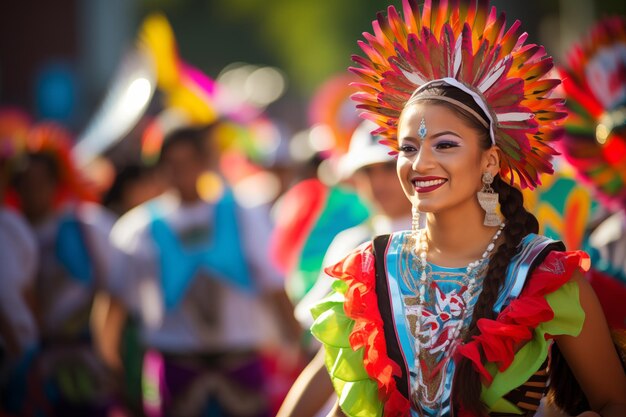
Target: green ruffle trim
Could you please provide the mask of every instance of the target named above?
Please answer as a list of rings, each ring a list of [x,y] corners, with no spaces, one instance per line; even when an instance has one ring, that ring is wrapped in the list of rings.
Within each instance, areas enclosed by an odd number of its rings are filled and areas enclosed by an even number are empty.
[[[349,417],[381,417],[383,410],[383,405],[378,396],[378,388],[376,382],[370,378],[364,367],[363,360],[363,347],[353,352],[349,340],[355,321],[346,316],[344,310],[345,294],[348,285],[342,281],[336,281],[333,285],[334,292],[312,308],[314,322],[311,328],[312,333],[325,347],[325,362],[334,387],[337,393],[341,410]]]
[[[376,382],[369,378],[363,364],[363,348],[353,351],[350,345],[349,338],[355,322],[346,316],[344,310],[345,294],[348,285],[341,281],[336,281],[333,286],[334,292],[312,308],[314,320],[311,330],[314,336],[324,345],[326,366],[339,399],[339,406],[348,417],[381,417],[383,412],[383,405],[378,396],[378,388]],[[577,336],[580,332],[586,315],[579,302],[573,304],[572,300],[579,300],[578,283],[568,282],[557,290],[544,296],[554,313],[554,319],[537,325],[532,338],[517,352],[511,365],[504,372],[498,372],[495,364],[489,363],[485,365],[494,378],[489,387],[483,386],[481,399],[492,412],[523,414],[522,410],[502,397],[523,384],[539,369],[546,359],[552,342],[546,335],[557,336],[562,335]]]
[[[540,324],[535,329],[533,338],[529,341],[517,352],[511,365],[504,372],[498,372],[495,364],[489,362],[485,366],[494,378],[492,384],[488,387],[483,386],[481,397],[482,401],[487,405],[492,412],[501,412],[519,414],[524,412],[502,397],[509,392],[525,383],[541,366],[546,359],[552,340],[546,340],[545,334],[556,336],[563,335],[576,336],[581,332],[585,316],[584,310],[579,302],[572,302],[572,300],[579,300],[579,291],[578,284],[574,282],[568,282],[557,290],[544,296],[554,313],[554,319]]]

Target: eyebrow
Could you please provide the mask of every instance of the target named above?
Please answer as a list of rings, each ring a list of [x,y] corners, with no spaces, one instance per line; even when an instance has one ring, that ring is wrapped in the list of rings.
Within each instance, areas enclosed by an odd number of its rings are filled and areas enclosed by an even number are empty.
[[[464,139],[457,133],[452,131],[447,130],[445,131],[438,132],[429,137],[433,139],[440,137],[441,136],[442,136],[450,134],[460,139]],[[405,140],[413,140],[421,142],[421,140],[423,139],[412,136],[405,136],[400,139]]]

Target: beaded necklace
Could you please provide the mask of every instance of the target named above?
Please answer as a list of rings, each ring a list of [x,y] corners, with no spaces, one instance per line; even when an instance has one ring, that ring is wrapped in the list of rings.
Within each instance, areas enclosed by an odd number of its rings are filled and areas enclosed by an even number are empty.
[[[406,316],[413,324],[409,326],[414,338],[414,361],[412,375],[411,399],[416,409],[420,410],[420,415],[435,416],[450,406],[450,387],[454,364],[451,361],[456,345],[460,343],[460,337],[465,321],[471,316],[476,299],[480,292],[480,281],[486,272],[490,254],[493,252],[497,240],[501,234],[505,224],[501,224],[480,258],[470,263],[465,268],[442,268],[453,272],[446,275],[459,277],[459,290],[443,294],[435,277],[441,277],[440,271],[433,271],[433,266],[427,262],[428,243],[426,229],[420,229],[413,234],[417,242],[417,259],[414,264],[419,278],[410,283],[405,282],[413,296],[404,297]],[[447,317],[443,322],[441,315]]]
[[[419,294],[421,301],[423,301],[428,281],[430,266],[427,260],[428,245],[426,229],[424,228],[418,230],[419,254],[419,267],[421,271],[419,287]],[[469,263],[466,268],[466,272],[465,276],[469,279],[467,285],[468,289],[464,294],[473,293],[476,285],[476,276],[475,272],[478,266],[487,261],[490,254],[495,247],[495,243],[501,234],[505,224],[502,222],[483,253],[481,259],[479,259]]]

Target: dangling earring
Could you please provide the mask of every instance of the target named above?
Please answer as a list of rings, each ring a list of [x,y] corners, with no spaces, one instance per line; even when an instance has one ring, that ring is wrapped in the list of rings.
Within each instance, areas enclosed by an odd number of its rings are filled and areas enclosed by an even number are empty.
[[[486,226],[498,226],[502,223],[496,211],[498,203],[498,193],[495,192],[491,186],[494,179],[493,175],[489,172],[485,172],[482,176],[483,187],[480,192],[477,193],[477,197],[480,205],[486,213],[483,224]]]

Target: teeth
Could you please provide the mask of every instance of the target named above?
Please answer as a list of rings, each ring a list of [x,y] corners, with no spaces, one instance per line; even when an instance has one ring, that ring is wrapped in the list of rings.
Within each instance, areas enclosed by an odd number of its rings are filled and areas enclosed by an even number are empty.
[[[428,187],[441,184],[445,182],[445,180],[443,179],[437,179],[439,180],[419,181],[415,181],[416,186],[420,188]]]

